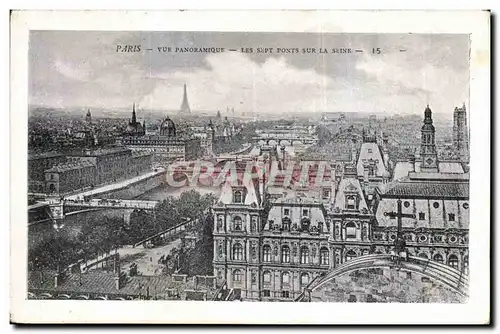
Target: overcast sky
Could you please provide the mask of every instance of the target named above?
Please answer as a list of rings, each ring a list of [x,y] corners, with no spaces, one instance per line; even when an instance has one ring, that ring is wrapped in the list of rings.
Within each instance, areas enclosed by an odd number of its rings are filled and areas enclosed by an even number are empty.
[[[191,110],[223,110],[234,107],[236,111],[257,111],[261,113],[280,113],[306,111],[381,112],[406,114],[421,113],[428,102],[435,113],[452,114],[454,107],[468,102],[468,35],[395,35],[289,33],[149,32],[65,32],[42,31],[31,33],[29,65],[30,85],[30,104],[54,107],[115,108],[130,107],[134,102],[144,109],[178,110],[181,104],[183,83],[187,84]],[[255,54],[256,47],[307,48],[331,48],[347,47],[364,50],[364,53],[344,54]],[[157,46],[187,47],[218,47],[231,48],[254,47],[254,53],[229,52],[219,53],[161,53],[156,50]],[[117,44],[142,45],[142,51],[138,53],[116,53]],[[378,55],[371,54],[373,48],[380,48],[382,53]]]

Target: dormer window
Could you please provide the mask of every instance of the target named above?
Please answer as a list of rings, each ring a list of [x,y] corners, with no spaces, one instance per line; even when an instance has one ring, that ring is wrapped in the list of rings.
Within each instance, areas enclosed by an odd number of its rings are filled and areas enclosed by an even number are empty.
[[[355,210],[357,207],[357,200],[355,195],[350,195],[346,196],[346,209],[351,210]]]
[[[240,204],[243,203],[243,191],[241,190],[236,190],[233,195],[234,201],[234,203]]]

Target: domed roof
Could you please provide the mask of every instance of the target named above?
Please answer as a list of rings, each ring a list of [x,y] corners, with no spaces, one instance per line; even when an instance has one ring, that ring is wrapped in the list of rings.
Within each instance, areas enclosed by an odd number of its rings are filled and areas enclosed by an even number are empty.
[[[175,137],[176,128],[174,122],[167,116],[163,121],[160,126],[160,135],[164,135],[169,136],[174,135]]]

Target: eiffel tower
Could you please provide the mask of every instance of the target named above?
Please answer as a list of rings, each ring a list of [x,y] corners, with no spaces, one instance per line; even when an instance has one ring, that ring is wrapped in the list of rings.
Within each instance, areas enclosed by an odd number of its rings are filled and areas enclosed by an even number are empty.
[[[180,113],[191,113],[191,110],[189,106],[187,95],[187,87],[185,83],[184,86],[184,91],[183,98],[180,110]]]

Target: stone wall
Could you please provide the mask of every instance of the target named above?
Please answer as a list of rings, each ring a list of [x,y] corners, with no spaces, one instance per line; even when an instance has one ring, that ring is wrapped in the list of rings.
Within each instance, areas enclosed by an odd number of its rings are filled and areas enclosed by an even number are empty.
[[[132,199],[137,197],[141,195],[150,190],[160,186],[166,184],[166,171],[165,173],[161,173],[146,179],[141,180],[131,184],[126,187],[116,190],[111,190],[107,192],[99,193],[91,197],[102,199],[102,198],[111,199]]]
[[[388,269],[370,269],[355,271],[336,278],[312,293],[312,301],[333,302],[374,302],[425,303],[462,303],[466,301],[457,293],[439,283],[419,274],[413,273],[404,270]]]

